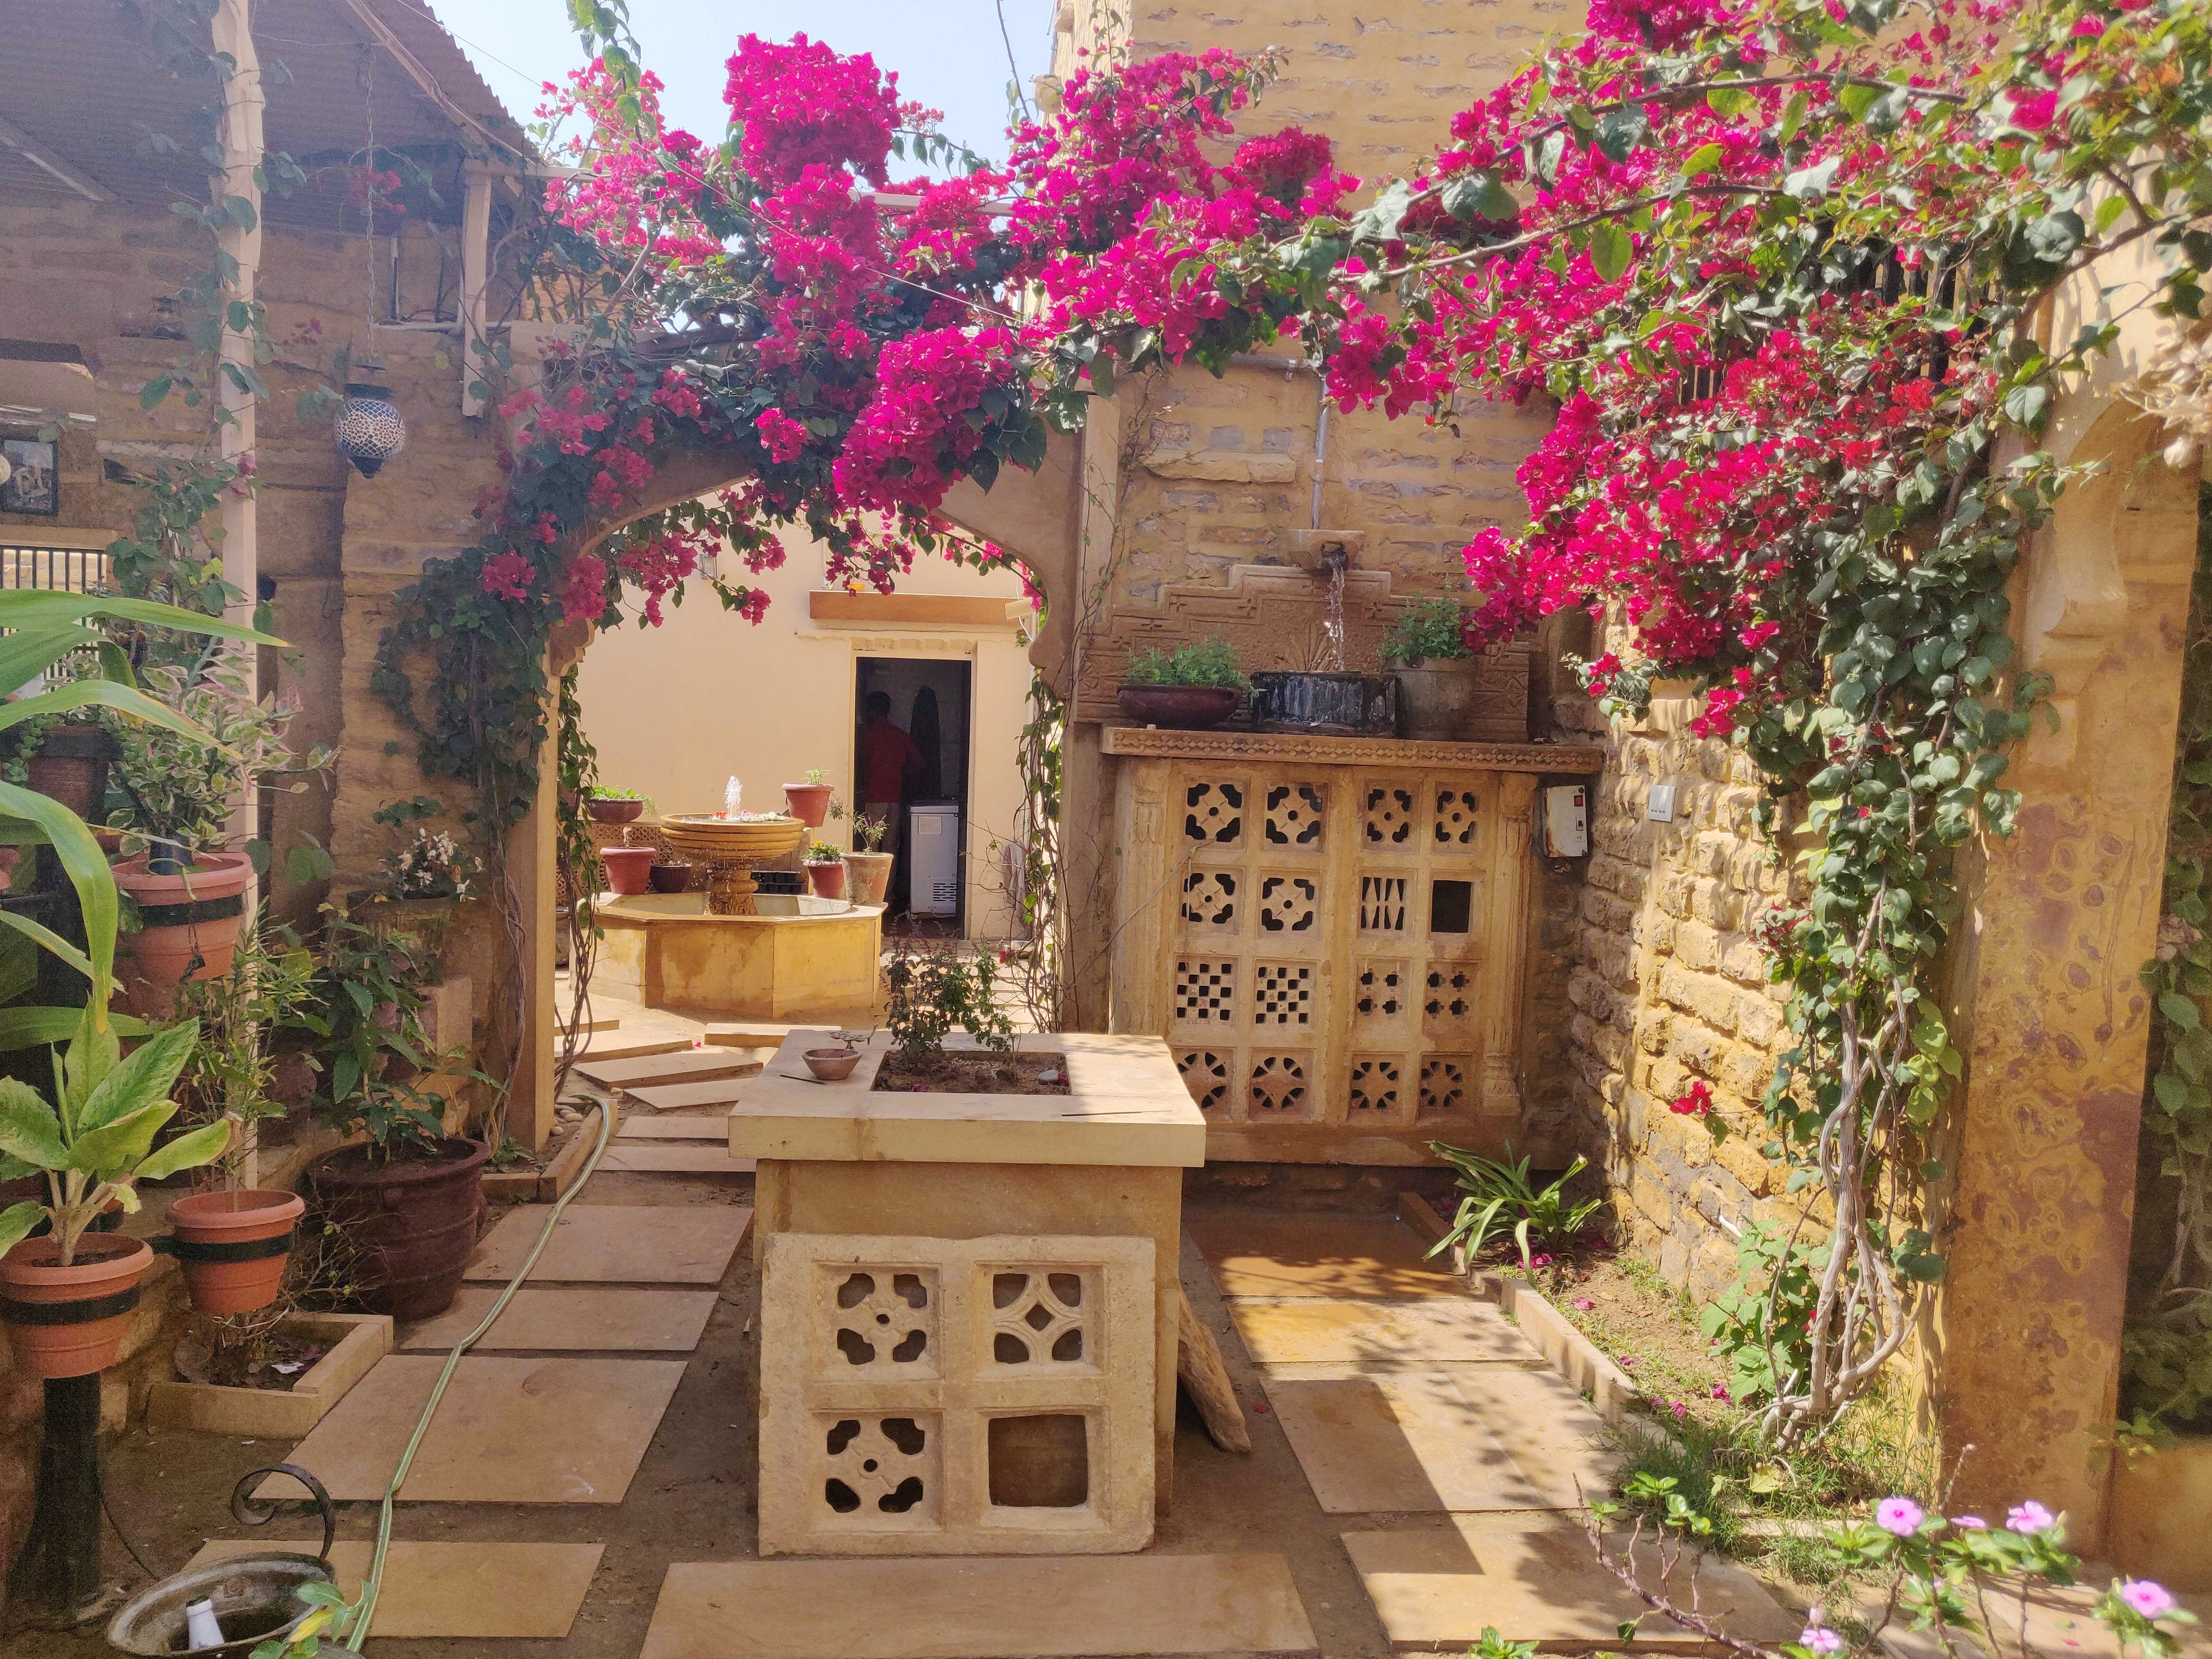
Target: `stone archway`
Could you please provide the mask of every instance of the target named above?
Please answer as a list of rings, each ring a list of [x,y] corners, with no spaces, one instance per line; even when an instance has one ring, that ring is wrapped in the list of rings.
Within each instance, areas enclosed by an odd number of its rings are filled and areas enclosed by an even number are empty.
[[[1046,626],[1030,649],[1031,660],[1056,687],[1072,682],[1079,560],[1097,494],[1085,481],[1088,444],[1083,440],[1055,436],[1036,472],[1006,469],[989,492],[964,478],[949,492],[942,511],[959,527],[1020,556],[1040,591],[1067,600],[1048,607]],[[542,787],[528,815],[510,832],[508,860],[523,919],[523,1020],[507,1115],[510,1133],[532,1149],[543,1147],[553,1134],[556,1018],[554,913],[557,902],[556,809],[550,790]],[[712,493],[750,476],[732,452],[720,446],[692,445],[656,455],[657,471],[646,494],[615,515],[589,522],[570,542],[577,553],[592,552],[631,522],[679,502]],[[590,629],[578,626],[557,630],[548,647],[549,679],[555,683],[580,659],[589,641]],[[543,778],[556,775],[550,735],[538,758]]]

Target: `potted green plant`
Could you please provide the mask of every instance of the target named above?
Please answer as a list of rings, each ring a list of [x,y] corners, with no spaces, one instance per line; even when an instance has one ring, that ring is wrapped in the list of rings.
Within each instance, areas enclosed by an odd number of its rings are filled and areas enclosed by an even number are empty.
[[[11,727],[0,740],[0,777],[61,801],[88,823],[99,817],[106,791],[107,768],[117,752],[115,740],[100,723],[96,707],[36,716]],[[46,671],[44,690],[79,680],[105,678],[102,653],[94,647],[78,650]]]
[[[1378,654],[1398,681],[1401,734],[1407,738],[1455,741],[1463,737],[1473,708],[1480,663],[1465,641],[1465,615],[1459,603],[1443,597],[1413,602],[1402,611],[1379,643]]]
[[[254,865],[248,851],[228,849],[232,816],[249,778],[264,789],[304,789],[306,776],[328,769],[333,752],[322,744],[296,760],[284,737],[299,708],[295,700],[251,699],[238,662],[211,645],[195,663],[149,668],[143,678],[153,696],[189,723],[184,729],[151,726],[109,717],[120,750],[110,776],[125,804],[109,817],[109,826],[143,848],[115,866],[117,884],[134,901],[140,926],[118,945],[118,981],[121,1006],[143,1018],[163,1018],[173,1011],[185,978],[219,976],[230,966]]]
[[[593,822],[612,824],[629,823],[641,817],[653,805],[652,799],[627,787],[594,786],[586,801],[586,809]]]
[[[441,976],[446,945],[458,906],[474,898],[483,862],[472,848],[449,830],[433,830],[426,821],[442,812],[441,802],[419,795],[409,800],[389,803],[374,814],[376,821],[409,832],[404,844],[383,856],[384,881],[380,887],[353,896],[356,917],[380,937],[404,939],[431,981]]]
[[[816,840],[808,847],[803,861],[814,895],[827,899],[842,899],[846,896],[847,874],[842,854],[838,848],[824,841]]]
[[[1133,652],[1116,693],[1117,706],[1125,717],[1138,723],[1177,729],[1208,729],[1227,719],[1249,686],[1233,646],[1220,635],[1167,649],[1151,648]]]
[[[797,784],[787,783],[782,786],[790,814],[811,829],[820,829],[830,814],[834,791],[823,769],[811,769],[806,772],[805,782]]]
[[[896,856],[881,849],[889,830],[888,819],[883,815],[862,815],[854,819],[854,848],[845,854],[844,863],[848,874],[850,901],[856,904],[880,904],[884,902]]]
[[[367,1309],[404,1321],[430,1317],[447,1308],[457,1293],[483,1211],[480,1175],[491,1149],[481,1140],[447,1133],[441,1101],[414,1086],[432,1060],[422,1024],[422,969],[403,941],[379,935],[335,908],[326,908],[324,942],[318,954],[314,1000],[296,1019],[313,1036],[319,1073],[317,1109],[326,1124],[354,1142],[324,1156],[309,1168],[309,1183],[318,1206],[347,1236],[359,1255]]]

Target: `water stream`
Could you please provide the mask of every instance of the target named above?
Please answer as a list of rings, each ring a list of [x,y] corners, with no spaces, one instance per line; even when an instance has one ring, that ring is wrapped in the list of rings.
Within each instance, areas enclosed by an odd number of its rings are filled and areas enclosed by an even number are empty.
[[[1344,613],[1347,563],[1334,561],[1328,565],[1329,582],[1326,615],[1323,625],[1322,672],[1340,673],[1346,672]]]

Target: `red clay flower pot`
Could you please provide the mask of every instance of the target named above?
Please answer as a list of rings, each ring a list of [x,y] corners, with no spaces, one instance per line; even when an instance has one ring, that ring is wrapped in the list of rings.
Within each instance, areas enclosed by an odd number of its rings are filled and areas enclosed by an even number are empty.
[[[852,902],[858,904],[874,904],[884,902],[896,855],[886,853],[849,852],[844,860],[850,875]]]
[[[845,896],[847,872],[842,860],[821,862],[807,861],[805,866],[815,895],[826,899],[841,899]]]
[[[649,891],[651,870],[657,854],[653,847],[601,848],[599,856],[606,870],[611,890],[619,896],[638,896]]]
[[[454,1300],[475,1242],[483,1206],[479,1172],[490,1154],[487,1145],[449,1137],[428,1155],[410,1155],[403,1150],[387,1159],[368,1144],[342,1147],[317,1162],[309,1177],[319,1204],[360,1249],[367,1285],[362,1305],[402,1322],[428,1318],[444,1311]]]
[[[93,1375],[117,1363],[137,1303],[140,1279],[154,1261],[147,1242],[118,1235],[88,1232],[78,1242],[74,1264],[59,1266],[59,1242],[51,1235],[23,1240],[0,1259],[0,1319],[4,1321],[15,1362],[28,1376],[43,1380]]]
[[[304,1210],[304,1200],[297,1194],[279,1190],[248,1189],[193,1194],[177,1200],[170,1214],[176,1231],[175,1250],[193,1307],[203,1314],[226,1315],[264,1308],[275,1299],[284,1273],[295,1223]]]
[[[115,946],[119,1008],[144,1019],[164,1020],[173,1017],[184,980],[216,978],[228,973],[243,914],[243,892],[254,876],[252,861],[245,853],[203,853],[194,867],[178,874],[154,874],[148,868],[149,854],[142,854],[112,866],[117,886],[137,902],[143,926],[138,933],[120,934]]]
[[[693,866],[686,862],[655,863],[649,868],[649,884],[653,892],[662,894],[679,894],[688,890]]]
[[[825,822],[829,803],[835,787],[829,784],[787,784],[782,785],[790,814],[811,828],[818,828]]]

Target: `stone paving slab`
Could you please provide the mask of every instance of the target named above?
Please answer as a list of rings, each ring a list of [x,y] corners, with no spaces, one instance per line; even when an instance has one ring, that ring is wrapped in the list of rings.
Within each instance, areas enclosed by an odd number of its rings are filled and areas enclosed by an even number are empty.
[[[1203,1252],[1225,1297],[1393,1298],[1449,1296],[1467,1299],[1466,1286],[1449,1270],[1449,1262],[1424,1260],[1425,1243],[1409,1227],[1387,1218],[1273,1214],[1237,1210],[1186,1210],[1185,1228]]]
[[[1571,1525],[1512,1532],[1457,1522],[1447,1528],[1346,1533],[1342,1539],[1394,1648],[1465,1649],[1493,1626],[1508,1640],[1531,1641],[1554,1650],[1698,1651],[1705,1640],[1651,1612],[1596,1561],[1584,1534]],[[1722,1559],[1708,1557],[1696,1574],[1699,1608],[1739,1637],[1771,1644],[1795,1639],[1803,1619],[1790,1614],[1743,1567]],[[1670,1596],[1690,1599],[1690,1564],[1686,1559],[1664,1583]],[[1648,1542],[1638,1554],[1651,1582],[1659,1582],[1656,1550]],[[1634,1642],[1622,1642],[1617,1626],[1643,1614]],[[1615,1550],[1626,1547],[1625,1534],[1610,1541]]]
[[[753,1219],[750,1206],[710,1205],[665,1206],[586,1204],[573,1205],[556,1224],[553,1236],[532,1273],[531,1283],[575,1282],[719,1285]],[[526,1205],[507,1214],[480,1242],[466,1271],[468,1279],[504,1283],[518,1271],[546,1222],[544,1210]]]
[[[653,1171],[731,1176],[756,1174],[757,1159],[732,1157],[726,1150],[726,1128],[723,1129],[722,1145],[688,1143],[653,1145],[634,1141],[609,1147],[598,1166],[599,1170]]]
[[[1483,1414],[1444,1375],[1391,1374],[1326,1380],[1267,1379],[1266,1391],[1321,1509],[1331,1514],[1515,1510],[1534,1510],[1547,1507],[1543,1495],[1528,1480],[1483,1419]]]
[[[699,1082],[649,1085],[629,1088],[624,1091],[625,1104],[657,1112],[678,1111],[705,1107],[731,1108],[744,1097],[752,1079],[749,1077]]]
[[[1089,1655],[1129,1656],[1317,1652],[1317,1646],[1284,1557],[1273,1555],[1150,1555],[848,1559],[673,1564],[668,1570],[640,1659],[1064,1659]]]
[[[734,1079],[758,1073],[765,1061],[760,1051],[732,1048],[691,1048],[622,1059],[592,1057],[579,1062],[575,1073],[602,1088],[617,1091],[641,1085],[672,1085]]]
[[[370,1637],[386,1639],[459,1638],[565,1639],[597,1570],[605,1546],[598,1543],[434,1542],[396,1540],[390,1547]],[[293,1551],[313,1556],[320,1547],[320,1539],[272,1539],[256,1537],[209,1540],[187,1565],[194,1567],[246,1554]],[[330,1559],[340,1590],[349,1600],[357,1595],[374,1550],[369,1540],[346,1540],[333,1546]]]
[[[691,1048],[695,1040],[687,1034],[671,1031],[657,1032],[619,1029],[609,1031],[593,1032],[579,1058],[579,1065],[668,1054]]]
[[[683,1360],[471,1357],[461,1359],[398,1496],[407,1501],[535,1504],[620,1504],[685,1369]],[[342,1501],[380,1499],[444,1362],[438,1355],[388,1355],[295,1448],[290,1459],[316,1472],[333,1498]],[[297,1484],[284,1475],[261,1483],[271,1496],[297,1495]]]
[[[1429,1297],[1406,1303],[1309,1299],[1235,1299],[1227,1304],[1240,1339],[1255,1364],[1318,1363],[1353,1364],[1369,1370],[1427,1370],[1439,1363],[1499,1362],[1525,1365],[1544,1365],[1546,1360],[1497,1307],[1479,1301]]]
[[[625,1117],[617,1127],[617,1141],[666,1142],[689,1140],[711,1141],[726,1146],[728,1136],[727,1115],[724,1112],[688,1116],[658,1114],[636,1115]]]
[[[473,1353],[512,1350],[553,1352],[692,1352],[718,1299],[717,1291],[585,1285],[541,1288],[525,1284],[483,1338],[469,1351]],[[499,1295],[493,1285],[465,1285],[447,1313],[404,1329],[398,1345],[401,1350],[446,1352],[480,1322]]]

